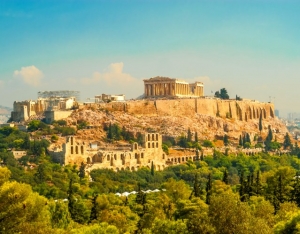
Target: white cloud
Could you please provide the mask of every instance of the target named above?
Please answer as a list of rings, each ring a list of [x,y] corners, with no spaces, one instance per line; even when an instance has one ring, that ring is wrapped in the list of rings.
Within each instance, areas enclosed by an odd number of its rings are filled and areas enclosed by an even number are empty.
[[[40,84],[41,80],[42,79],[44,75],[43,75],[42,71],[41,71],[33,65],[32,66],[22,67],[20,71],[19,70],[15,70],[14,72],[14,76],[22,78],[24,82],[32,86],[37,86]]]
[[[81,79],[81,83],[88,85],[103,82],[108,85],[110,86],[118,84],[125,85],[123,84],[128,84],[136,81],[137,79],[132,77],[130,74],[124,73],[123,72],[124,63],[122,62],[118,63],[114,63],[110,64],[110,65],[106,72],[102,73],[98,72],[93,72],[92,77],[88,77]]]

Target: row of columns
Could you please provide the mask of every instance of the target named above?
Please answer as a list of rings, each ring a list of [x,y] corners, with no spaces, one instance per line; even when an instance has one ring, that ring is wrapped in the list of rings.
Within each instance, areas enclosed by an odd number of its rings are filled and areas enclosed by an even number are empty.
[[[190,89],[189,84],[177,83],[157,83],[155,84],[145,84],[145,96],[163,96],[168,95],[172,96],[181,95],[190,95]]]

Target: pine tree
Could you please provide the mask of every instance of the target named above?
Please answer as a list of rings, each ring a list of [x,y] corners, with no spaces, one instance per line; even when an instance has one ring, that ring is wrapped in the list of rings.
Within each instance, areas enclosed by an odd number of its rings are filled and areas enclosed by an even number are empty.
[[[196,131],[195,134],[195,141],[196,143],[200,140],[198,140],[198,135]]]
[[[75,213],[74,214],[75,202],[76,202],[74,194],[73,185],[73,179],[70,179],[68,193],[68,205],[69,211],[71,215],[72,219],[74,219]]]
[[[291,140],[289,135],[287,132],[286,135],[285,134],[283,145],[284,149],[286,149],[290,147],[291,147],[292,143],[291,145]]]
[[[154,169],[154,165],[152,160],[151,165],[151,175],[154,176],[154,171],[155,173]]]
[[[85,165],[82,161],[80,167],[79,171],[79,175],[80,179],[83,179],[85,176]]]
[[[192,142],[192,136],[190,128],[188,128],[187,135],[187,140],[188,142]]]
[[[206,186],[206,204],[210,204],[210,201],[212,193],[212,181],[211,174],[208,175],[208,180]]]
[[[190,196],[190,200],[193,196],[197,197],[200,197],[202,195],[201,190],[201,185],[198,179],[198,174],[195,174],[194,185],[193,184],[193,189]]]
[[[262,186],[260,178],[260,173],[261,172],[257,171],[255,181],[255,186],[254,184],[255,189],[254,189],[256,196],[258,196],[262,195]]]
[[[239,141],[239,145],[242,146],[243,146],[243,142],[242,137],[240,134]]]
[[[291,200],[295,202],[299,208],[300,206],[300,175],[298,171],[295,177],[294,183],[293,185],[292,196]]]
[[[228,135],[226,133],[223,138],[224,145],[227,146],[229,143]]]
[[[107,134],[107,138],[110,140],[114,139],[113,138],[113,134],[112,125],[110,122]]]
[[[240,186],[239,191],[240,199],[241,201],[245,201],[246,199],[245,192],[246,194],[246,188],[245,184],[244,171],[242,171],[240,177]]]
[[[222,180],[225,184],[229,184],[228,175],[227,169],[226,168],[223,174],[223,178]]]
[[[262,123],[262,112],[260,113],[259,122],[259,129],[261,135],[261,133],[263,128]]]
[[[246,133],[246,142],[250,143],[251,144],[250,134],[248,133]]]
[[[97,194],[93,196],[92,201],[92,207],[90,217],[89,223],[90,223],[94,220],[97,220],[97,215],[98,217],[97,212],[97,201],[96,201],[98,197],[98,194]]]

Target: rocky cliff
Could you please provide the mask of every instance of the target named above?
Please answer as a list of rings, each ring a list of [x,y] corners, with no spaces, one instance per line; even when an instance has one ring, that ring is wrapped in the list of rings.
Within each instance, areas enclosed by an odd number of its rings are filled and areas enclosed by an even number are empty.
[[[232,141],[237,141],[240,135],[244,133],[249,133],[253,139],[259,133],[258,124],[260,114],[263,118],[263,129],[262,134],[266,136],[269,124],[278,140],[282,141],[284,136],[287,131],[285,125],[274,116],[274,107],[272,103],[261,103],[253,101],[220,100],[212,99],[174,99],[172,100],[138,100],[121,103],[113,103],[91,104],[82,106],[71,115],[68,119],[69,124],[74,124],[81,120],[87,121],[93,127],[87,134],[86,130],[82,136],[83,138],[96,139],[104,136],[101,126],[105,123],[117,123],[121,126],[125,126],[128,129],[135,132],[156,131],[162,134],[176,137],[186,133],[189,127],[193,133],[197,131],[199,139],[209,139],[222,138],[226,133]]]

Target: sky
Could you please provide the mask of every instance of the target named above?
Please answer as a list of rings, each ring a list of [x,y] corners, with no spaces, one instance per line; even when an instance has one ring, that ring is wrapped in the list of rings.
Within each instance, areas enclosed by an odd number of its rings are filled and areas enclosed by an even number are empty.
[[[183,79],[189,82],[200,81],[204,83],[205,95],[211,95],[222,88],[226,88],[230,97],[238,96],[263,102],[273,102],[283,118],[290,112],[300,112],[300,26],[300,1],[284,0],[179,0],[25,0],[0,0],[0,105],[12,107],[14,101],[37,100],[37,91],[64,90],[77,90],[81,92],[81,102],[103,93],[110,94],[125,94],[127,99],[136,98],[144,93],[143,79],[160,76]]]

